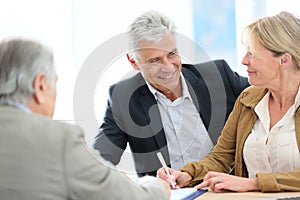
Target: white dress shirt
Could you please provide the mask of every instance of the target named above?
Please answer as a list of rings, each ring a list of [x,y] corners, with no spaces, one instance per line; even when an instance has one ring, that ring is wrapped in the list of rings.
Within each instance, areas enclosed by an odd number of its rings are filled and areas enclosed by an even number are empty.
[[[158,107],[160,112],[163,125],[166,137],[170,158],[172,168],[177,170],[186,164],[187,162],[198,161],[208,155],[213,148],[213,144],[203,123],[199,113],[195,106],[191,97],[189,93],[187,85],[184,78],[181,73],[182,86],[183,90],[183,96],[179,97],[174,101],[169,100],[165,95],[158,91],[149,84],[147,83],[150,90],[155,97],[158,103]]]
[[[243,154],[246,165],[249,173],[249,177],[255,177],[257,173],[276,173],[290,171],[300,167],[300,157],[295,134],[295,119],[294,115],[300,103],[300,93],[299,90],[296,96],[294,105],[292,105],[283,117],[270,129],[270,120],[268,107],[269,97],[270,93],[267,93],[255,108],[255,111],[258,116],[258,119],[245,143]]]

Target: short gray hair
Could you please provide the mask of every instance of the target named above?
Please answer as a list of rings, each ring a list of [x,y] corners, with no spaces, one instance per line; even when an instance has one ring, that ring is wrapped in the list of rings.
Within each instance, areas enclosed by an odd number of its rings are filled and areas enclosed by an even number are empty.
[[[40,43],[29,39],[14,37],[6,38],[0,42],[0,99],[7,99],[15,101],[21,103],[27,103],[30,97],[34,94],[33,83],[35,77],[38,73],[43,72],[45,73],[46,79],[49,84],[54,85],[54,82],[56,75],[54,64],[53,54],[51,50]]]
[[[129,37],[129,53],[131,57],[135,58],[135,51],[138,50],[138,46],[140,41],[151,41],[156,42],[162,39],[165,35],[170,34],[174,34],[176,28],[172,20],[168,17],[162,14],[157,11],[152,10],[147,12],[146,12],[141,15],[134,20],[134,21],[129,27],[128,33]]]

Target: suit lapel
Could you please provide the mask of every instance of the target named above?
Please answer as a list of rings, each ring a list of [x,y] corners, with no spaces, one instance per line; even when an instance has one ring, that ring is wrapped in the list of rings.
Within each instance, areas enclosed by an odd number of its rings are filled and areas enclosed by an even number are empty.
[[[184,68],[182,69],[185,79],[187,83],[188,89],[192,99],[197,109],[204,124],[207,130],[209,125],[211,116],[211,104],[210,95],[207,86],[205,82],[201,77],[201,75],[199,75],[200,77],[195,76],[195,75],[188,70]]]
[[[183,67],[182,72],[185,78],[188,88],[190,94],[204,124],[207,130],[208,130],[210,122],[211,114],[211,101],[209,92],[206,84],[200,74],[197,76],[189,70]],[[162,148],[166,146],[166,139],[163,128],[160,114],[157,103],[155,99],[146,84],[138,90],[140,90],[140,96],[139,101],[145,115],[153,136],[154,136],[158,149]],[[156,120],[154,124],[152,120]],[[153,98],[149,98],[149,94],[151,97]]]
[[[157,103],[151,92],[149,90],[146,84],[141,90],[140,103],[142,108],[145,115],[153,136],[157,145],[157,148],[160,149],[166,146],[166,138],[164,132],[160,113],[158,107]],[[148,98],[150,94],[151,98]]]

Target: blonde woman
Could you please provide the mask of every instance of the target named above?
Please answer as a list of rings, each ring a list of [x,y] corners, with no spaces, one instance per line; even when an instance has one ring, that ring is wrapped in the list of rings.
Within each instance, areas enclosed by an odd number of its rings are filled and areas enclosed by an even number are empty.
[[[300,19],[291,13],[282,12],[274,16],[261,18],[246,27],[243,36],[243,42],[247,50],[242,62],[247,68],[248,75],[251,86],[243,91],[237,100],[234,109],[229,117],[216,145],[211,153],[201,161],[188,163],[178,171],[170,169],[171,177],[167,176],[163,169],[158,170],[158,176],[164,179],[174,179],[177,183],[176,187],[191,186],[198,188],[209,186],[216,192],[227,190],[242,192],[258,190],[264,192],[300,191],[300,157],[299,153],[300,141],[300,94],[299,90],[300,82]],[[227,173],[234,162],[236,176]]]

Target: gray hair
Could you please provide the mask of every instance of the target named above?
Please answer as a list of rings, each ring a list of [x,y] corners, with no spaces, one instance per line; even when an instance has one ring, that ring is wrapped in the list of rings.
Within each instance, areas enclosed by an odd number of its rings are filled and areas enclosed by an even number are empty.
[[[36,41],[31,40],[22,38],[6,38],[0,42],[0,99],[7,99],[26,104],[30,97],[34,94],[33,83],[35,77],[38,73],[43,72],[45,73],[46,79],[49,84],[54,85],[55,81],[56,73],[54,66],[54,62],[53,55],[52,51],[48,48]]]
[[[129,49],[130,53],[129,53],[131,57],[135,58],[135,51],[139,49],[138,45],[140,41],[151,41],[156,42],[162,39],[165,35],[170,34],[174,34],[176,28],[172,20],[168,17],[162,14],[157,11],[152,10],[147,12],[146,12],[141,15],[134,20],[134,21],[129,27],[128,33],[129,37]]]

